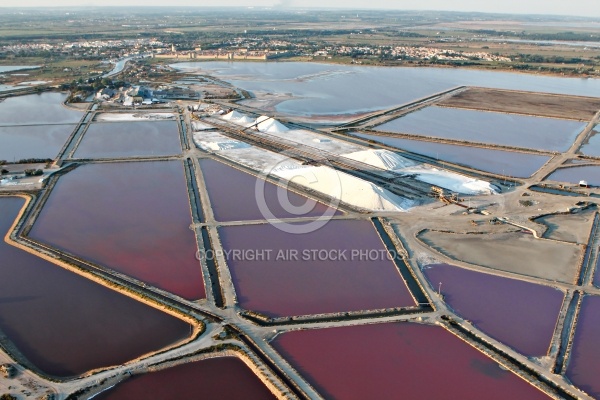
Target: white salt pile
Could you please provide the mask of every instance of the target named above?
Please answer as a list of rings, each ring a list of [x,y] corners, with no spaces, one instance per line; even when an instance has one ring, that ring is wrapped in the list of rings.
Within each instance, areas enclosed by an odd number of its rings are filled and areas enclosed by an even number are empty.
[[[416,174],[416,179],[437,186],[444,188],[453,192],[472,195],[487,194],[493,194],[497,193],[491,184],[485,181],[472,178],[455,173],[430,167],[419,166],[417,167],[404,169],[400,172],[408,174]]]
[[[251,126],[255,124],[255,120],[252,118],[244,114],[238,112],[234,110],[222,116],[222,119],[226,120],[233,123],[246,127]]]
[[[396,195],[374,184],[325,166],[307,166],[286,164],[269,171],[272,174],[324,194],[330,197],[338,199],[345,203],[364,209],[376,211],[405,211],[413,205],[412,201]]]
[[[388,150],[376,149],[378,150],[365,150],[343,155],[345,157],[360,162],[382,169],[389,170],[396,170],[416,165],[416,163]]]
[[[287,127],[275,119],[264,115],[259,117],[255,120],[250,117],[235,110],[234,110],[220,117],[223,119],[238,125],[246,127],[252,127],[261,132],[274,134],[279,133],[283,133],[289,131]]]
[[[287,127],[278,121],[270,117],[266,116],[261,116],[256,119],[256,127],[260,132],[269,133],[281,133],[289,131]]]
[[[448,171],[440,170],[429,166],[419,165],[397,154],[387,150],[376,149],[371,149],[343,155],[343,157],[349,158],[378,168],[398,172],[404,174],[416,175],[417,180],[441,187],[454,192],[473,195],[484,194],[494,194],[496,192],[492,185],[488,182],[472,178]]]
[[[241,117],[242,119],[243,114],[242,114],[237,111],[234,110],[222,116],[221,118],[225,120],[232,121],[238,121]]]

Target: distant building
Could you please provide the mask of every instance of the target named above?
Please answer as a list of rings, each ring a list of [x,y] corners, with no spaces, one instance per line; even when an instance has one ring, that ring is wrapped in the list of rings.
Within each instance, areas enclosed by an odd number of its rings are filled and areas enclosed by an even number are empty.
[[[108,100],[114,97],[117,93],[117,91],[113,89],[105,88],[97,92],[96,97],[96,98],[104,100]]]
[[[201,95],[197,92],[189,89],[181,88],[173,88],[164,90],[154,91],[154,98],[159,99],[198,99]]]

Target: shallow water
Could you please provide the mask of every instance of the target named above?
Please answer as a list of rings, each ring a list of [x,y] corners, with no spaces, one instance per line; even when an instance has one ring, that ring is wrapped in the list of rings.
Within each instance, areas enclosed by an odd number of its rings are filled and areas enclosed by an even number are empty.
[[[389,108],[461,85],[470,85],[494,88],[580,95],[596,97],[600,91],[600,79],[565,78],[468,69],[432,68],[373,67],[297,62],[274,63],[270,62],[217,62],[191,62],[172,64],[178,68],[189,70],[201,69],[209,74],[213,74],[244,89],[252,91],[295,95],[296,99],[283,102],[277,106],[276,111],[293,115],[317,115],[350,114]]]
[[[252,400],[275,399],[275,397],[251,370],[239,358],[229,357],[221,357],[194,362],[173,367],[159,371],[134,376],[113,388],[98,395],[95,399],[102,400],[111,400],[152,399],[161,400],[202,398],[217,399],[245,399]]]
[[[319,230],[306,234],[283,233],[272,225],[235,226],[223,227],[219,231],[224,250],[237,250],[239,255],[232,254],[227,258],[240,306],[245,309],[257,311],[275,317],[378,309],[391,307],[414,306],[414,301],[394,263],[387,259],[387,253],[372,224],[367,221],[345,221],[336,220],[328,223]],[[361,258],[359,251],[373,251]]]
[[[16,89],[17,87],[9,85],[0,84],[0,92],[4,92]]]
[[[440,107],[427,107],[420,110],[378,126],[376,130],[474,142],[554,151],[565,151],[569,149],[578,135],[585,128],[586,123],[574,121],[509,114]]]
[[[454,145],[385,136],[373,135],[352,132],[351,135],[378,142],[387,145],[441,160],[462,165],[483,171],[503,175],[524,178],[529,177],[545,164],[550,158],[549,156],[539,155],[466,146]]]
[[[577,184],[582,180],[586,180],[588,184],[596,186],[600,185],[600,165],[596,166],[588,166],[574,167],[558,169],[547,178],[547,180],[551,180],[570,183]]]
[[[40,67],[38,66],[0,66],[0,73],[10,72],[13,71],[17,71],[27,69],[36,69]]]
[[[197,245],[194,234],[189,228],[192,221],[183,166],[179,161],[135,162],[92,164],[83,165],[61,177],[54,188],[30,233],[32,238],[67,251],[188,299],[204,298],[205,294],[200,265],[196,258]]]
[[[445,264],[427,266],[423,271],[433,287],[437,290],[440,282],[445,302],[460,315],[491,336],[527,356],[545,356],[549,347],[564,296],[562,292],[549,287],[472,271]]]
[[[589,138],[585,144],[580,148],[580,153],[584,154],[584,155],[596,157],[600,157],[600,125],[597,125]]]
[[[121,59],[114,63],[114,68],[102,76],[103,78],[105,77],[109,77],[117,74],[123,70],[127,62],[133,58],[134,57],[127,57],[122,59]]]
[[[278,336],[272,344],[308,381],[324,398],[349,399],[382,399],[395,398],[418,399],[549,399],[546,395],[515,375],[500,368],[498,364],[440,327],[406,323],[391,323],[316,330],[293,331]]]
[[[74,129],[76,125],[39,125],[35,126],[14,126],[4,127],[0,126],[0,160],[6,160],[11,162],[29,158],[33,158],[54,159]]]
[[[62,93],[48,92],[44,93],[13,97],[8,98],[0,103],[0,125],[4,126],[11,125],[63,124],[70,124],[79,122],[83,115],[82,111],[77,111],[67,108],[62,104],[68,95]]]
[[[26,252],[0,241],[0,329],[16,346],[27,359],[47,374],[58,376],[70,376],[97,368],[120,364],[146,353],[157,350],[186,337],[189,333],[189,325],[184,322],[134,300]],[[0,197],[0,233],[3,237],[13,222],[24,203],[24,199]]]
[[[234,168],[212,159],[201,159],[200,164],[206,184],[215,218],[220,221],[257,220],[268,218],[261,211],[261,207],[266,207],[276,218],[313,217],[319,217],[328,211],[333,212],[326,205],[316,202],[312,210],[299,214],[295,214],[285,209],[278,197],[278,192],[283,192],[293,207],[300,207],[308,201],[312,201],[305,197],[284,189],[274,184],[264,181],[264,189],[259,191],[259,195],[256,194],[257,177]]]
[[[90,125],[74,155],[74,158],[118,158],[140,156],[168,156],[181,154],[181,147],[177,122],[173,121],[164,121],[152,122],[144,121],[142,122],[124,122],[94,123]]]
[[[600,287],[600,257],[598,257],[597,260],[595,272],[594,277],[594,285],[598,287]],[[597,252],[599,255],[600,253],[600,247]]]
[[[581,388],[593,397],[600,398],[600,382],[598,379],[598,372],[600,369],[600,343],[597,338],[600,337],[600,297],[596,296],[588,296],[584,298],[577,324],[573,345],[572,352],[567,371],[567,377],[576,385]]]

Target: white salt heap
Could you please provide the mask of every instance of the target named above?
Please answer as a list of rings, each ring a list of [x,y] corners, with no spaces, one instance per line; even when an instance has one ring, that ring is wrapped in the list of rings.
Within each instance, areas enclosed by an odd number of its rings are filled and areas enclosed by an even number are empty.
[[[413,205],[412,201],[396,195],[372,183],[325,166],[307,166],[297,165],[293,167],[288,166],[278,167],[269,171],[272,174],[324,194],[330,197],[339,199],[343,202],[363,209],[379,211],[405,211]]]
[[[417,174],[416,179],[420,180],[427,183],[447,189],[451,191],[469,195],[490,194],[498,193],[489,182],[472,178],[452,172],[424,166],[415,166],[417,167],[403,169],[400,172],[408,174]]]
[[[416,165],[416,163],[390,151],[384,150],[365,150],[343,155],[343,157],[347,158],[373,166],[377,168],[388,170],[396,170]]]
[[[372,149],[343,155],[343,157],[349,158],[378,168],[392,171],[408,175],[416,175],[416,179],[455,192],[472,195],[483,194],[492,194],[496,192],[490,183],[445,170],[440,170],[436,168],[424,165],[419,165],[395,153],[385,150],[377,150]]]
[[[313,147],[316,152],[320,151],[341,156],[374,167],[374,169],[385,170],[407,175],[414,175],[415,179],[459,193],[473,195],[497,193],[492,185],[488,182],[414,162],[391,151],[380,149],[369,149],[306,130],[291,130],[277,120],[267,116],[261,116],[255,120],[237,111],[233,111],[220,118],[239,125],[255,127],[261,133],[279,137],[287,142]],[[336,198],[331,192],[339,186],[338,181],[342,183],[341,199],[349,204],[372,210],[403,210],[410,206],[409,201],[371,183],[327,167],[302,166],[290,168],[278,168],[272,172],[288,180],[293,175],[298,183]],[[254,155],[237,153],[234,160],[243,163],[243,158],[247,155],[255,166],[260,152],[266,152],[252,147],[251,152],[258,152]],[[224,146],[203,144],[205,148],[216,151],[230,149]]]
[[[193,133],[194,141],[198,147],[211,152],[218,152],[220,156],[224,157],[253,169],[262,171],[266,174],[272,174],[314,190],[330,197],[337,198],[348,204],[368,210],[379,211],[404,211],[412,206],[412,202],[394,194],[369,182],[324,166],[306,166],[281,154],[254,147],[242,142],[235,141],[216,131],[205,131]]]
[[[261,116],[256,119],[256,127],[260,132],[269,133],[281,133],[289,131],[287,127],[278,121],[274,119],[267,116]]]
[[[251,126],[255,124],[255,120],[248,116],[239,112],[234,110],[222,116],[221,118],[230,122],[246,127]]]

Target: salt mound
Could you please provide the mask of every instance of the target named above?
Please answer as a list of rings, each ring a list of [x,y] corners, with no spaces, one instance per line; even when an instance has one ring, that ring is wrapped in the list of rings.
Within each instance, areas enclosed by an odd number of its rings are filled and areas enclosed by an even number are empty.
[[[244,114],[238,112],[234,110],[227,114],[221,117],[223,119],[229,121],[238,125],[241,125],[246,127],[251,126],[255,124],[255,120],[252,118]]]
[[[281,133],[289,131],[289,128],[282,124],[278,121],[270,117],[266,116],[261,116],[256,120],[256,124],[257,129],[261,132],[270,133]]]
[[[221,118],[225,120],[233,121],[237,121],[244,116],[244,115],[235,110],[234,110],[223,116]]]
[[[325,194],[333,198],[339,199],[343,202],[364,209],[379,211],[405,211],[413,205],[411,201],[394,194],[369,182],[325,166],[284,165],[271,170],[270,173],[300,185]]]
[[[247,126],[256,124],[255,123],[255,120],[248,116],[244,115],[237,121],[238,124]]]
[[[493,194],[497,193],[493,186],[489,182],[472,178],[448,171],[439,170],[435,168],[415,167],[417,168],[409,168],[402,171],[403,173],[412,174],[416,174],[416,179],[434,185],[441,187],[454,192],[473,195],[484,194]]]
[[[366,150],[343,155],[345,157],[360,162],[382,169],[389,170],[396,170],[408,167],[414,166],[415,163],[397,154],[387,150],[379,149],[372,149]]]

